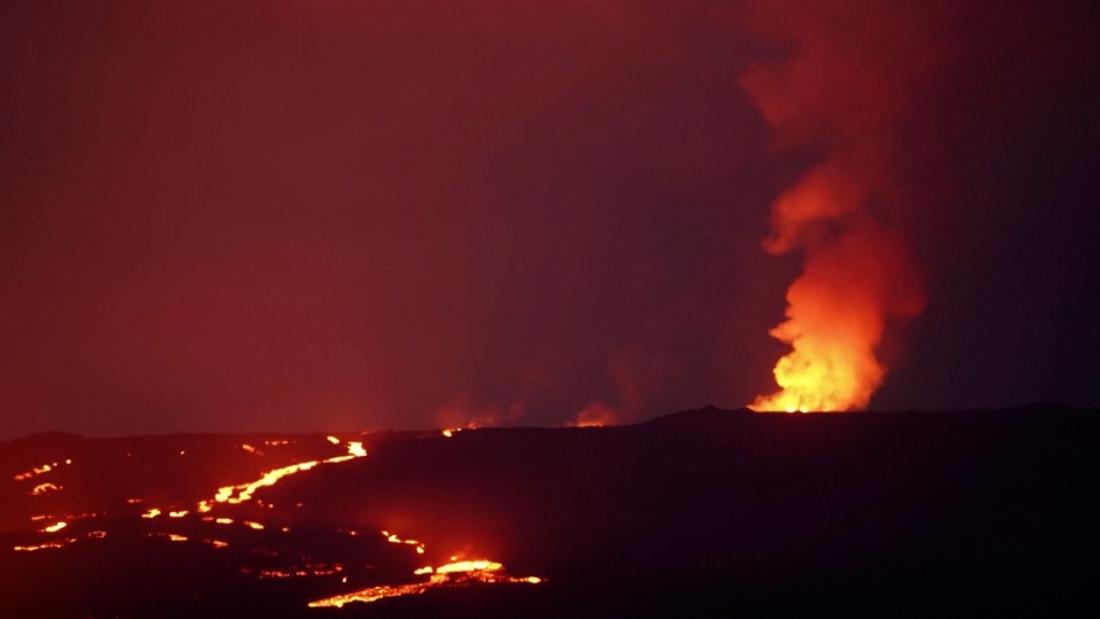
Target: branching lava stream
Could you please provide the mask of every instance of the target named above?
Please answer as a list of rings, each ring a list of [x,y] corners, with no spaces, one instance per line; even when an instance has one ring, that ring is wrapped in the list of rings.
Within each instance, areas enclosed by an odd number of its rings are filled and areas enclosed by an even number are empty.
[[[362,441],[343,441],[335,435],[324,436],[329,445],[345,445],[345,453],[288,464],[262,472],[257,479],[221,486],[207,498],[184,504],[154,502],[140,496],[131,496],[123,501],[128,506],[141,506],[136,515],[150,543],[165,542],[174,545],[202,544],[212,551],[224,551],[231,543],[211,534],[213,528],[232,527],[253,533],[233,533],[243,539],[270,540],[266,542],[245,543],[245,556],[267,557],[260,562],[277,565],[242,566],[239,571],[258,580],[337,577],[345,584],[349,578],[344,564],[331,561],[319,561],[311,556],[312,552],[282,543],[269,548],[271,536],[286,536],[292,528],[262,521],[256,514],[276,507],[256,496],[261,489],[271,487],[287,477],[325,466],[342,464],[369,455]],[[502,563],[481,557],[456,556],[441,565],[423,565],[410,573],[411,582],[377,585],[310,601],[307,607],[339,607],[352,602],[371,602],[386,598],[421,594],[433,588],[474,584],[512,583],[539,584],[544,580],[536,576],[516,577],[507,574]],[[19,553],[62,549],[83,539],[104,540],[108,538],[107,530],[71,528],[76,521],[104,516],[107,512],[52,515],[46,512],[31,517],[39,541],[13,545],[12,550]],[[62,490],[62,484],[36,479],[72,464],[71,458],[33,467],[14,476],[15,482],[28,482],[31,487],[27,494],[37,500]],[[386,542],[406,547],[418,557],[426,554],[426,544],[418,539],[404,538],[387,530],[381,533]],[[237,447],[246,454],[261,458],[270,457],[251,443],[241,443]],[[287,446],[291,441],[271,438],[261,443],[268,448]],[[359,534],[353,530],[338,529],[334,532],[354,537]],[[245,504],[253,505],[246,514],[236,510]],[[172,455],[184,456],[188,450],[172,450]],[[62,539],[56,535],[63,530],[71,535]],[[443,433],[448,439],[459,431],[454,430]],[[173,530],[163,529],[171,523]]]

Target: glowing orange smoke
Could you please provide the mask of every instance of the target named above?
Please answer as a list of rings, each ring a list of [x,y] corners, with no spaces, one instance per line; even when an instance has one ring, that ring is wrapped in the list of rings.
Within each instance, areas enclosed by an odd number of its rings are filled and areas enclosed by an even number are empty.
[[[793,350],[778,361],[774,369],[775,380],[781,389],[772,395],[758,397],[750,407],[758,411],[843,411],[865,407],[886,374],[886,368],[876,356],[875,350],[885,334],[888,319],[915,316],[924,306],[918,288],[907,290],[906,286],[915,280],[898,238],[866,221],[845,231],[829,246],[818,249],[808,257],[805,272],[788,289],[787,320],[771,331],[772,336],[790,345]]]
[[[855,11],[843,0],[807,3],[791,0],[749,1],[749,16],[765,36],[790,44],[793,53],[776,62],[754,66],[742,78],[742,83],[771,127],[780,146],[810,148],[823,153],[820,161],[772,204],[772,234],[764,243],[765,250],[775,255],[798,251],[805,257],[804,271],[788,289],[786,317],[770,334],[792,348],[773,367],[778,392],[757,397],[749,407],[758,411],[842,411],[866,407],[888,371],[877,352],[890,326],[918,315],[924,308],[923,282],[900,233],[903,212],[916,210],[895,164],[908,148],[897,142],[898,120],[905,117],[913,90],[934,73],[939,59],[934,14],[909,10],[894,3],[873,3]]]
[[[617,417],[616,411],[601,402],[592,402],[580,411],[569,425],[580,428],[591,427],[601,427],[615,424]]]

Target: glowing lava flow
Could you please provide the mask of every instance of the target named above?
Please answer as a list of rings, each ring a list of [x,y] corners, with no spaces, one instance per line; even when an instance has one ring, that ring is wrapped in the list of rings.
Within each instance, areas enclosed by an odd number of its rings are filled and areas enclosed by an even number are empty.
[[[339,564],[331,564],[320,563],[301,566],[296,566],[283,570],[275,569],[253,570],[249,568],[242,568],[241,572],[247,574],[254,573],[258,579],[282,579],[327,576],[341,574],[344,570],[343,566]]]
[[[386,538],[389,543],[411,545],[415,547],[417,554],[425,554],[425,545],[417,540],[413,539],[403,539],[398,536],[387,531],[383,530],[381,533]]]
[[[59,549],[68,544],[75,543],[78,538],[68,538],[57,541],[45,542],[41,544],[33,545],[17,545],[13,547],[13,551],[20,552],[32,552],[47,549]]]
[[[276,469],[263,473],[260,479],[242,484],[220,488],[214,497],[215,501],[219,503],[239,504],[248,501],[259,488],[272,486],[282,478],[303,471],[307,471],[318,465],[319,461],[308,461]]]
[[[381,585],[314,601],[308,604],[309,608],[332,607],[340,608],[346,604],[354,602],[370,603],[386,598],[422,594],[433,588],[474,583],[512,583],[541,584],[542,579],[534,576],[524,577],[514,577],[500,573],[503,569],[503,564],[486,560],[455,561],[433,569],[429,567],[416,570],[415,575],[430,575],[426,581],[394,585]]]
[[[237,505],[253,500],[257,491],[274,485],[287,476],[312,469],[323,464],[335,464],[365,457],[369,454],[361,441],[347,441],[345,454],[296,463],[263,472],[253,481],[219,487],[213,497],[197,501],[194,507],[166,505],[159,507],[148,505],[143,498],[126,498],[127,505],[142,505],[140,518],[159,522],[194,517],[193,512],[198,512],[197,520],[214,525],[240,525],[256,531],[266,531],[264,523],[221,514],[219,505]],[[375,586],[310,602],[309,607],[339,607],[351,602],[371,602],[385,598],[420,594],[434,588],[477,584],[510,583],[539,584],[544,580],[536,576],[516,577],[507,574],[502,563],[483,558],[471,558],[450,556],[450,562],[438,566],[424,565],[413,571],[411,578],[414,582]],[[299,563],[278,569],[241,568],[242,573],[253,574],[260,579],[279,579],[341,575],[345,567],[337,563],[314,563],[302,555]],[[40,534],[57,534],[75,519],[98,516],[96,514],[70,514],[64,517],[42,514],[31,518]],[[153,531],[146,536],[174,543],[199,542],[216,550],[226,549],[230,543],[215,538],[186,535],[182,533]],[[42,539],[36,544],[12,546],[15,552],[31,552],[48,549],[58,549],[78,541],[78,537],[62,538],[52,535],[53,539]],[[406,539],[388,531],[381,531],[387,542],[407,547],[418,555],[426,555],[426,544],[415,539]],[[23,481],[56,470],[61,464],[57,462],[37,467],[15,476],[16,481]],[[62,489],[60,485],[44,482],[31,489],[30,494],[37,496]],[[107,531],[94,530],[80,536],[90,539],[105,539]],[[242,444],[241,450],[257,456],[264,455],[250,444]],[[443,436],[450,437],[459,432],[460,428],[443,430]],[[264,441],[267,446],[286,445],[291,441]],[[254,503],[257,507],[271,509],[272,505],[258,499]],[[325,440],[335,445],[343,443],[336,436],[327,436]],[[357,530],[337,530],[353,537],[358,535]],[[284,526],[280,530],[285,533],[290,529]]]
[[[24,481],[60,468],[60,462],[52,462],[36,467],[34,467],[30,470],[14,475],[13,478],[16,481]],[[63,464],[70,465],[72,464],[72,459],[66,459]]]
[[[312,460],[279,468],[266,472],[257,480],[232,486],[220,487],[214,497],[214,501],[218,503],[239,504],[249,501],[259,488],[272,486],[284,477],[309,470],[322,463],[331,464],[339,463],[366,456],[368,452],[362,447],[362,442],[349,441],[347,455],[331,457],[323,460]],[[327,436],[327,440],[337,445],[340,441],[335,436]],[[200,502],[198,510],[203,511],[203,502]]]
[[[219,488],[212,500],[206,499],[197,502],[195,510],[204,514],[212,511],[217,503],[240,504],[249,501],[260,488],[272,486],[284,477],[303,471],[308,471],[321,464],[336,464],[367,456],[368,452],[361,441],[347,441],[347,454],[293,464],[264,472],[258,480]],[[76,537],[46,541],[38,544],[13,546],[15,552],[31,552],[46,549],[58,549],[77,541]],[[140,514],[141,519],[151,520],[166,514],[170,519],[183,519],[191,513],[188,509],[163,509],[156,507],[150,507]],[[63,462],[51,462],[12,476],[15,481],[25,481],[57,470]],[[33,487],[29,493],[34,497],[61,490],[62,486],[48,482],[44,482]],[[38,533],[49,534],[57,533],[68,526],[67,521],[59,520],[38,529]],[[309,573],[313,575],[335,574],[343,569],[340,565],[335,567],[310,568]],[[174,533],[156,533],[149,535],[167,538],[171,542],[188,542],[188,536]],[[201,519],[221,525],[234,524],[234,519],[227,517],[214,517],[210,515]],[[217,539],[203,538],[203,542],[217,549],[225,548],[230,544]],[[262,523],[250,520],[244,520],[240,523],[253,530],[261,531],[266,529]],[[97,530],[86,534],[89,539],[104,539],[107,535],[106,531]],[[264,444],[270,446],[281,446],[291,444],[290,440],[268,440]],[[130,506],[145,503],[143,498],[132,497],[125,500]],[[69,514],[68,519],[94,517],[98,514]],[[263,454],[250,445],[244,444],[244,451],[258,455]],[[417,552],[424,553],[423,546],[414,540],[405,541],[400,542],[416,545]],[[35,522],[54,517],[43,514],[30,518]],[[340,444],[341,440],[334,436],[326,436],[326,440],[333,444]],[[262,573],[260,577],[276,577],[276,572]],[[304,571],[297,570],[286,574],[297,576]],[[72,459],[65,459],[63,465],[72,465]],[[187,451],[181,450],[178,455],[185,455]],[[288,527],[282,527],[284,533],[288,531]]]
[[[309,608],[330,607],[339,608],[346,604],[354,602],[369,603],[386,598],[421,594],[433,588],[478,583],[511,583],[540,584],[544,580],[538,576],[514,577],[503,573],[504,567],[501,563],[485,559],[459,560],[457,556],[451,556],[451,562],[436,567],[426,566],[413,571],[414,576],[429,576],[425,581],[392,585],[379,585],[314,601],[308,604]],[[415,546],[417,554],[425,553],[425,544],[412,539],[404,539],[383,529],[382,535],[391,543]]]
[[[50,482],[45,482],[37,485],[31,490],[30,494],[33,496],[41,496],[53,492],[61,491],[62,487]]]

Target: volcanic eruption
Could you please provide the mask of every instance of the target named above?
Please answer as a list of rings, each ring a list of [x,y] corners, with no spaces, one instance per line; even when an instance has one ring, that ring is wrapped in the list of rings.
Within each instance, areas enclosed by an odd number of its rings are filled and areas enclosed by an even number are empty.
[[[1100,434],[1098,222],[1100,187],[1100,80],[1093,60],[1100,2],[1009,0],[689,0],[685,2],[263,2],[59,2],[0,2],[0,199],[0,343],[0,617],[596,618],[939,614],[1075,616],[1096,597],[1092,565],[1100,549],[1091,509]],[[753,414],[868,410],[874,414]]]
[[[805,269],[787,290],[786,319],[770,333],[793,349],[777,361],[774,372],[779,391],[757,397],[750,407],[758,411],[842,411],[866,407],[888,371],[876,350],[890,326],[920,314],[925,305],[923,280],[893,215],[907,205],[906,188],[892,166],[899,150],[894,138],[896,124],[903,121],[910,106],[907,92],[931,74],[941,53],[928,31],[934,21],[887,3],[863,3],[860,11],[845,9],[849,3],[830,2],[812,3],[771,2],[751,4],[751,21],[767,36],[791,45],[792,55],[774,63],[756,65],[741,77],[743,85],[776,135],[778,147],[814,152],[819,160],[772,205],[772,233],[762,244],[769,254],[803,253]]]

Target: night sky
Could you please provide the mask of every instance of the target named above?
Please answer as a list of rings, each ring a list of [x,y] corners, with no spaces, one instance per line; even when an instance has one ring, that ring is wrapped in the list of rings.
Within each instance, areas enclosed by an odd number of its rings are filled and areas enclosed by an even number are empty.
[[[884,113],[898,198],[880,207],[903,234],[926,283],[924,313],[890,331],[878,350],[890,372],[870,409],[994,407],[1046,400],[1100,406],[1100,295],[1095,277],[1100,260],[1100,109],[1095,2],[1021,2],[358,2],[7,2],[0,6],[0,427],[0,438],[53,429],[96,435],[192,431],[431,427],[476,419],[504,424],[559,424],[591,406],[606,407],[624,422],[710,403],[735,408],[774,388],[771,367],[786,348],[767,331],[783,319],[786,289],[802,270],[800,254],[766,254],[772,202],[833,148],[834,126],[790,140],[766,121],[742,78],[756,67],[815,50],[800,37],[820,29],[871,62],[813,72],[833,106],[860,113],[860,96],[893,96]],[[903,49],[889,33],[900,24],[909,35]]]

